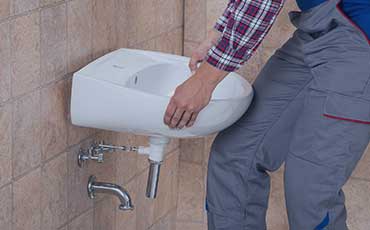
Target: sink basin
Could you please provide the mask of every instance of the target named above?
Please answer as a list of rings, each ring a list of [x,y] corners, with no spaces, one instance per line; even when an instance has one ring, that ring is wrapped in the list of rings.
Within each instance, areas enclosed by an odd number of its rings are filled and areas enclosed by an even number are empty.
[[[132,132],[140,135],[174,137],[181,138],[203,136],[217,132],[231,125],[244,114],[252,100],[253,92],[251,85],[243,78],[235,73],[231,73],[216,87],[209,104],[199,114],[195,124],[191,127],[180,129],[171,129],[163,123],[163,118],[167,105],[177,86],[186,80],[191,74],[188,66],[189,58],[157,52],[128,49],[119,49],[101,57],[74,74],[72,86],[71,111],[72,124],[80,126],[122,132]]]
[[[149,136],[149,147],[138,146],[135,150],[140,154],[147,154],[150,162],[146,192],[146,196],[152,199],[156,197],[161,165],[165,155],[165,147],[169,142],[170,137],[182,138],[204,136],[217,132],[231,125],[245,113],[251,102],[253,95],[252,87],[246,80],[235,73],[230,73],[216,88],[209,103],[199,114],[197,119],[192,127],[186,127],[182,129],[170,129],[163,121],[164,114],[171,97],[178,86],[192,75],[188,67],[189,58],[157,52],[128,49],[119,49],[96,60],[74,74],[72,85],[71,108],[71,119],[73,124],[78,126],[89,127],[120,132],[128,132]]]

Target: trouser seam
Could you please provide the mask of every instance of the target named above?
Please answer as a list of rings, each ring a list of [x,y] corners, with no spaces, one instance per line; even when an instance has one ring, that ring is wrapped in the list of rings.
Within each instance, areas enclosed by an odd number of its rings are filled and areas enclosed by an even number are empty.
[[[297,98],[302,91],[303,90],[311,83],[313,79],[312,75],[311,74],[311,79],[305,84],[302,87],[292,99],[281,112],[276,120],[266,131],[258,144],[251,163],[245,176],[243,177],[247,178],[249,177],[251,169],[255,163],[257,156],[257,154],[261,146],[261,145],[264,141],[266,136],[272,129],[280,120],[280,119],[284,113],[290,106],[293,101]],[[244,202],[247,202],[250,196],[249,193],[250,195],[249,191],[246,192],[247,196]],[[245,216],[247,220],[248,217],[247,212],[245,212]]]

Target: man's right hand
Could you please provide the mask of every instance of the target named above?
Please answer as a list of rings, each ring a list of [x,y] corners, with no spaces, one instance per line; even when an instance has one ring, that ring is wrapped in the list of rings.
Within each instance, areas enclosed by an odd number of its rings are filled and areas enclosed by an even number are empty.
[[[189,67],[193,74],[198,68],[198,64],[202,62],[205,58],[210,48],[217,43],[218,39],[221,37],[221,33],[218,31],[214,29],[208,33],[208,35],[207,39],[200,44],[192,54],[191,59],[189,63]]]

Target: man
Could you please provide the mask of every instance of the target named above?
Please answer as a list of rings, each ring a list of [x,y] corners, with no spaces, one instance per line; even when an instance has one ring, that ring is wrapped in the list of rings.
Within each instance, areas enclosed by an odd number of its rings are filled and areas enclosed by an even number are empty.
[[[369,141],[370,135],[370,47],[369,43],[370,31],[370,0],[297,0],[301,12],[290,12],[290,19],[297,29],[291,39],[270,58],[253,85],[255,92],[255,97],[249,110],[235,123],[217,135],[211,149],[208,172],[206,207],[208,211],[208,229],[213,230],[266,230],[265,216],[268,202],[270,182],[268,173],[277,170],[285,161],[285,191],[290,230],[347,230],[344,196],[342,189],[363,153]],[[215,87],[229,72],[234,71],[247,61],[266,35],[283,5],[282,0],[231,0],[223,15],[219,18],[211,35],[194,53],[189,65],[194,72],[192,76],[177,88],[169,104],[163,121],[172,128],[192,127],[198,114],[208,103]],[[202,62],[198,69],[198,62]]]

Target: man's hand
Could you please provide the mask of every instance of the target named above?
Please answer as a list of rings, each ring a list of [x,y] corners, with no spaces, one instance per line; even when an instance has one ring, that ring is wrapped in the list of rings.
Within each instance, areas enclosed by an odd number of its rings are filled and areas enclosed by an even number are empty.
[[[217,85],[228,73],[220,70],[216,68],[205,62],[199,67],[199,68],[194,75],[189,78],[183,83],[176,88],[175,92],[170,101],[164,116],[164,123],[171,128],[178,128],[180,129],[186,126],[189,127],[193,125],[199,113],[209,102],[213,92]]]
[[[214,30],[209,31],[207,38],[207,39],[202,42],[196,49],[192,54],[191,59],[189,63],[189,67],[193,74],[197,69],[198,67],[198,64],[202,62],[205,58],[210,48],[218,42],[216,41],[220,38],[221,34],[219,31],[212,29]]]

